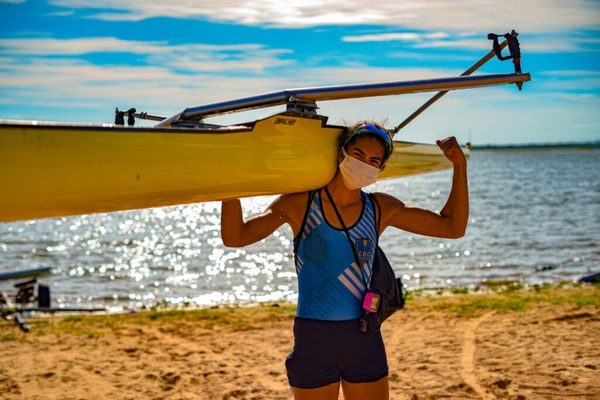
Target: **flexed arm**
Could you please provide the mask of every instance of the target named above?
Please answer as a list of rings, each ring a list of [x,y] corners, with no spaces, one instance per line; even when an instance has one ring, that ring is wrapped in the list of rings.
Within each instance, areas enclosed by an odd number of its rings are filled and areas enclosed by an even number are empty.
[[[466,158],[454,136],[444,140],[436,142],[454,166],[451,190],[447,202],[439,213],[415,207],[409,207],[399,200],[391,196],[377,193],[377,199],[381,202],[382,212],[382,221],[381,232],[387,226],[393,226],[408,231],[428,236],[447,238],[458,238],[464,236],[468,220],[469,208],[467,171]]]
[[[442,150],[447,158],[453,163],[453,170],[452,187],[447,201],[440,213],[442,217],[450,221],[452,231],[459,237],[463,237],[468,223],[469,209],[468,184],[467,171],[467,163],[466,158],[455,137],[450,137],[444,140],[436,142]]]

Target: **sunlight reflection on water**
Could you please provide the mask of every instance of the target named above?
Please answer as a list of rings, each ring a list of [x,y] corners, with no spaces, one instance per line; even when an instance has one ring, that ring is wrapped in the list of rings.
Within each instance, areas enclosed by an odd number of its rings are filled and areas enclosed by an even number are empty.
[[[225,248],[220,238],[220,203],[212,203],[4,224],[0,224],[0,271],[52,266],[53,274],[42,279],[51,284],[54,300],[63,305],[151,305],[159,301],[175,304],[209,305],[261,301],[295,300],[297,295],[291,228],[283,227],[265,240],[242,249]],[[529,283],[552,282],[577,278],[600,269],[600,181],[594,176],[600,169],[600,151],[473,151],[469,168],[471,211],[468,231],[464,239],[450,240],[424,237],[388,228],[380,242],[397,272],[410,288],[435,287],[473,287],[485,280],[506,279]],[[450,188],[451,172],[444,172],[377,183],[371,190],[387,192],[410,204],[438,210],[442,207]],[[242,200],[245,216],[255,215],[265,209],[275,197],[259,197]]]

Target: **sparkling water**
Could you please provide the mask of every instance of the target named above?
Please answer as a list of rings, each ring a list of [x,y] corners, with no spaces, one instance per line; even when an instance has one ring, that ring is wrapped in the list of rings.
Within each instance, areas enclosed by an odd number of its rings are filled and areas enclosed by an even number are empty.
[[[262,301],[295,300],[297,287],[293,257],[292,231],[286,225],[263,241],[241,249],[225,248],[220,237],[220,202],[4,224],[0,224],[0,272],[41,267],[52,267],[52,274],[39,279],[51,285],[54,305],[150,306],[157,303],[205,305]],[[600,150],[570,150],[473,150],[469,161],[470,219],[465,237],[455,240],[430,238],[388,228],[381,238],[381,245],[397,273],[404,278],[408,288],[475,287],[489,280],[517,281],[528,284],[576,279],[600,269]],[[451,185],[451,171],[379,182],[368,190],[390,193],[410,205],[440,210],[446,201]],[[275,197],[261,197],[242,200],[246,217],[263,211]],[[0,282],[0,289],[10,288],[10,282]]]

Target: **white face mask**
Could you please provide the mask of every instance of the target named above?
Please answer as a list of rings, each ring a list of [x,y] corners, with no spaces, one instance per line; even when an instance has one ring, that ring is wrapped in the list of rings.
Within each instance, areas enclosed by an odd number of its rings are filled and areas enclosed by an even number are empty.
[[[339,166],[344,183],[348,189],[353,190],[368,186],[376,182],[380,169],[365,163],[355,158],[350,156],[342,149],[344,156],[343,160]]]

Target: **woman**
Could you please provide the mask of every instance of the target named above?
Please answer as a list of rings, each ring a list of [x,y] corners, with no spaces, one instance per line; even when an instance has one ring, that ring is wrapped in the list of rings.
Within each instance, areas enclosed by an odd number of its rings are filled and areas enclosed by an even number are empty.
[[[294,328],[294,348],[286,360],[288,378],[296,400],[307,399],[337,400],[341,385],[346,400],[371,399],[389,399],[388,370],[385,350],[379,329],[370,329],[365,333],[358,330],[358,321],[361,315],[363,296],[368,283],[378,236],[389,226],[424,235],[445,238],[458,238],[464,235],[468,218],[468,199],[466,159],[455,138],[451,137],[437,143],[454,167],[451,192],[445,205],[439,213],[406,205],[398,199],[383,193],[365,194],[361,188],[375,182],[378,173],[384,166],[393,149],[393,144],[388,131],[373,123],[360,123],[347,130],[340,139],[337,174],[325,187],[317,191],[281,195],[263,213],[244,222],[239,199],[224,201],[222,207],[222,236],[225,246],[240,247],[262,240],[286,222],[293,229],[296,270],[298,274],[299,296]]]

